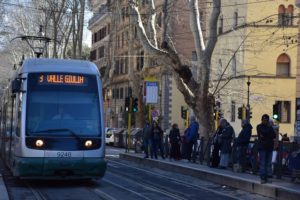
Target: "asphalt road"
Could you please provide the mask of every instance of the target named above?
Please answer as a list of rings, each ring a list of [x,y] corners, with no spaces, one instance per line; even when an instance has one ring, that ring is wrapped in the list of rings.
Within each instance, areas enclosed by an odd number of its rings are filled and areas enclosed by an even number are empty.
[[[215,184],[190,177],[150,168],[146,166],[141,166],[119,160],[118,155],[120,149],[107,148],[108,169],[104,178],[100,180],[84,181],[46,181],[20,180],[12,177],[10,172],[0,163],[0,169],[9,193],[9,196],[11,200],[60,200],[94,200],[98,199],[113,200],[137,200],[141,199],[148,200],[167,200],[204,199],[222,200],[237,199],[268,199],[263,197],[243,192],[224,186]]]

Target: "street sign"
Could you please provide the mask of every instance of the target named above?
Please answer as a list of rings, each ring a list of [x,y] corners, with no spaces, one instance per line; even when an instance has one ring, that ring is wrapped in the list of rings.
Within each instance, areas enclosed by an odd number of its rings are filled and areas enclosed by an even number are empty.
[[[158,82],[146,82],[145,87],[146,85],[146,103],[158,103]]]

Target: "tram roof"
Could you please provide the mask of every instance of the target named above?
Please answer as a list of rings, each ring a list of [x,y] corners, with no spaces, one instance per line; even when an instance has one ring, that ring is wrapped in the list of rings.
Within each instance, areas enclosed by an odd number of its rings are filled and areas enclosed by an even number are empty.
[[[23,64],[21,68],[19,68],[19,73],[23,73],[42,72],[70,72],[74,73],[93,74],[99,74],[99,72],[95,64],[91,63],[93,62],[78,60],[54,59],[38,58],[33,58],[31,59],[26,59]]]

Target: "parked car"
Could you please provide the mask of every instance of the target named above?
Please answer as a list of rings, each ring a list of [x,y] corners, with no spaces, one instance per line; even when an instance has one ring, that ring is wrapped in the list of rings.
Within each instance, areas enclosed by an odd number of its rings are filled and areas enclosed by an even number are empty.
[[[113,128],[106,128],[105,135],[106,135],[105,140],[106,144],[111,145],[114,143],[114,131],[117,129]]]

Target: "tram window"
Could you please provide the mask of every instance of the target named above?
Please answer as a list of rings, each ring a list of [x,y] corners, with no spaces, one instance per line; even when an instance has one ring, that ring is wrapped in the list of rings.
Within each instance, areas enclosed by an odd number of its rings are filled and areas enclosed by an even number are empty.
[[[52,134],[44,130],[51,130],[60,129],[70,130],[78,136],[100,136],[100,115],[99,96],[97,86],[96,78],[91,76],[86,85],[80,86],[72,85],[74,86],[62,85],[36,85],[36,82],[31,82],[27,91],[28,97],[27,101],[26,132],[27,135]],[[63,136],[70,133],[65,133],[55,133]]]
[[[20,137],[18,136],[20,136],[21,128],[21,119],[22,115],[21,117],[22,113],[22,93],[19,93],[18,98],[18,102],[16,103],[18,103],[17,107],[18,105],[17,110],[17,116],[16,131],[16,136]]]

